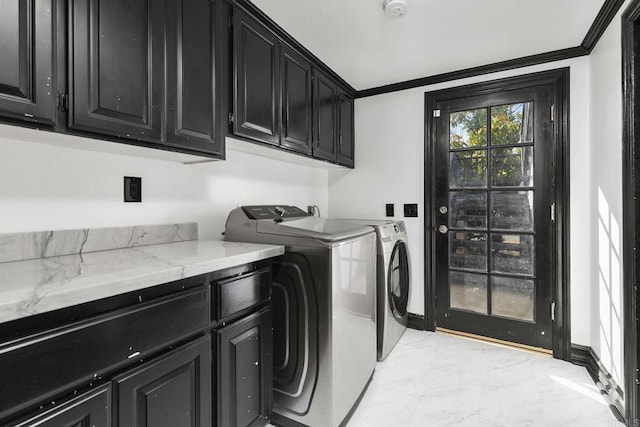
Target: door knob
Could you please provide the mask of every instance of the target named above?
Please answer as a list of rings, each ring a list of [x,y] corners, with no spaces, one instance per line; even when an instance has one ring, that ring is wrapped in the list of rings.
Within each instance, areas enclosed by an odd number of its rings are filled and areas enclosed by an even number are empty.
[[[448,227],[445,225],[441,225],[438,227],[438,231],[442,234],[446,234],[448,231]]]
[[[448,212],[448,208],[447,207],[443,205],[444,206],[440,206],[439,211],[442,214],[446,214]]]

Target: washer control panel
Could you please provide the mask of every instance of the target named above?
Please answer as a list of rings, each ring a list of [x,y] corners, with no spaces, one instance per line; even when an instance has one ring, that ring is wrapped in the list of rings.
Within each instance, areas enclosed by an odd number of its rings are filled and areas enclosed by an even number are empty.
[[[310,216],[311,215],[296,206],[280,205],[256,205],[252,206],[243,206],[242,209],[248,218],[256,220],[264,220],[284,218],[293,218]]]

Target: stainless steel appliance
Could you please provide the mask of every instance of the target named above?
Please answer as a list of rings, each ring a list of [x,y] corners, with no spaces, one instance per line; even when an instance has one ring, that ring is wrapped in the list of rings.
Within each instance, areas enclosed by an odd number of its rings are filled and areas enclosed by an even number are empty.
[[[378,360],[384,360],[396,344],[406,329],[408,321],[407,307],[411,283],[410,259],[407,236],[404,222],[392,220],[347,220],[355,223],[375,227],[377,239],[377,350]]]
[[[227,240],[285,245],[285,254],[274,260],[273,297],[274,339],[274,422],[284,425],[337,426],[344,422],[366,387],[374,371],[376,360],[376,309],[375,236],[373,228],[344,221],[332,220],[311,216],[295,206],[245,206],[232,210],[227,220],[225,235]]]

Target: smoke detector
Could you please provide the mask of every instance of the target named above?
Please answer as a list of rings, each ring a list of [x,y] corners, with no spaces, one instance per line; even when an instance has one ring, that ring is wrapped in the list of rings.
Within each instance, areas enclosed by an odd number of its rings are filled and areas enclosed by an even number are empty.
[[[407,0],[384,0],[382,5],[385,15],[391,19],[395,19],[400,17],[406,14],[408,7]]]

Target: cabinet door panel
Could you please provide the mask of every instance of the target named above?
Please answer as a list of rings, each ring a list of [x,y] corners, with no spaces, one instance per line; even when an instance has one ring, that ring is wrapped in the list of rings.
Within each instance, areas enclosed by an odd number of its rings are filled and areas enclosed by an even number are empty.
[[[166,141],[168,145],[183,147],[220,155],[222,149],[221,141],[216,141],[215,114],[215,57],[214,53],[215,11],[215,2],[208,0],[169,0],[167,15],[167,109],[166,117],[167,125]]]
[[[96,389],[74,398],[73,399],[25,421],[15,424],[11,424],[15,427],[84,427],[88,426],[97,427],[110,427],[112,406],[111,401],[111,391],[110,382]]]
[[[54,28],[54,9],[52,0],[14,0],[0,2],[0,115],[14,119],[50,124],[54,123],[56,111],[53,68],[54,58],[53,34]]]
[[[218,369],[217,402],[218,406],[217,417],[219,426],[235,426],[241,427],[263,424],[265,417],[270,416],[272,401],[272,374],[273,361],[272,354],[271,309],[267,307],[256,313],[217,331],[217,361]]]
[[[354,105],[352,99],[341,94],[338,99],[339,132],[338,139],[338,147],[337,160],[339,164],[350,167],[354,167]]]
[[[282,45],[281,65],[282,79],[282,124],[281,145],[307,154],[311,153],[312,88],[311,83],[311,64],[286,45]]]
[[[152,360],[133,370],[114,379],[117,391],[119,427],[198,427],[211,425],[210,415],[211,399],[211,343],[210,336],[206,336],[169,353],[157,359]]]
[[[279,141],[278,109],[279,77],[278,46],[276,37],[268,29],[239,10],[234,12],[234,83],[235,87],[234,118],[234,134],[277,145]]]
[[[162,52],[163,31],[162,26],[162,3],[149,0],[88,0],[72,2],[73,21],[72,52],[73,82],[71,98],[72,102],[69,119],[69,127],[113,135],[126,138],[159,142],[161,130],[161,97],[164,63]]]
[[[327,77],[315,69],[314,86],[314,143],[313,156],[319,158],[332,161],[336,161],[336,103],[337,89],[334,83]]]

